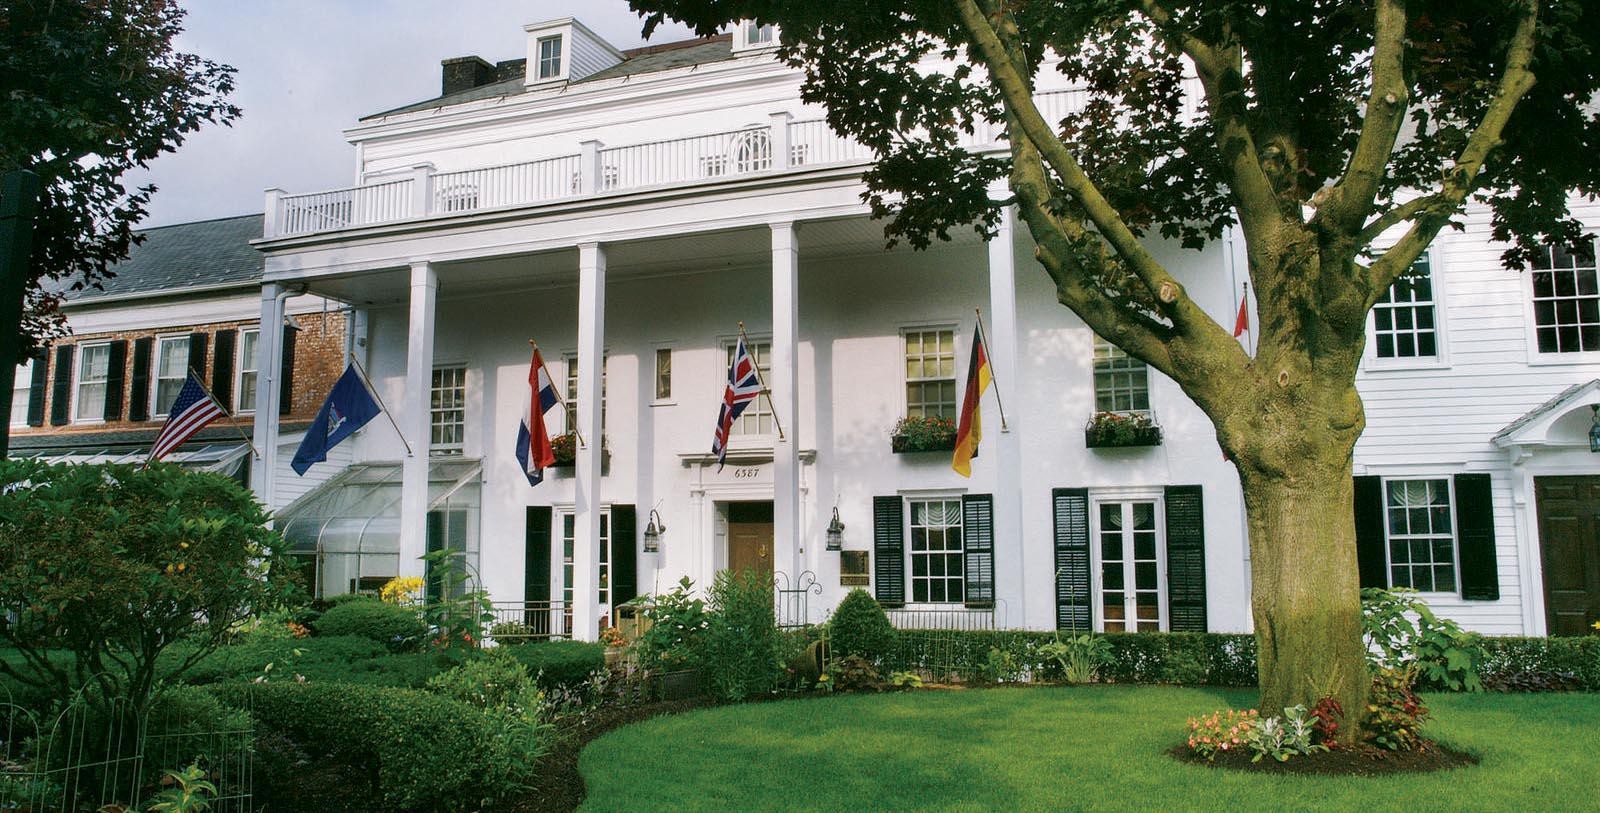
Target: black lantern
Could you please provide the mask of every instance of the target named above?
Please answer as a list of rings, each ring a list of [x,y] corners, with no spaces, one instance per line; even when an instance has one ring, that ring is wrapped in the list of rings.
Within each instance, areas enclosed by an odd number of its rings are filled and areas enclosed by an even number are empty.
[[[1591,452],[1596,453],[1600,453],[1600,404],[1591,404],[1592,414],[1592,424],[1588,432],[1589,444]]]
[[[649,516],[649,520],[643,535],[643,550],[647,553],[658,553],[660,549],[660,537],[667,529],[656,510],[652,509]]]
[[[842,547],[842,536],[845,525],[841,522],[836,505],[832,514],[832,518],[826,530],[826,549],[830,551],[840,551]]]

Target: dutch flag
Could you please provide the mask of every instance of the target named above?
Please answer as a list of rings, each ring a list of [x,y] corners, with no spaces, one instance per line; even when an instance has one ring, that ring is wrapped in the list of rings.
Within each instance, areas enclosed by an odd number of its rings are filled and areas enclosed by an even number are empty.
[[[542,482],[544,469],[554,464],[555,459],[545,420],[545,413],[559,402],[557,394],[536,346],[533,353],[528,379],[530,389],[527,394],[516,442],[515,454],[530,484],[535,486]]]

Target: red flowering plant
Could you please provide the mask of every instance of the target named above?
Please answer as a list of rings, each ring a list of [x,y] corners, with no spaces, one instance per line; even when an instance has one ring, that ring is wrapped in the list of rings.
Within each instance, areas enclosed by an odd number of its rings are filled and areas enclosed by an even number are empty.
[[[938,451],[952,451],[955,447],[957,426],[953,420],[947,418],[911,416],[901,419],[896,425],[891,435],[891,450],[895,453]]]
[[[1091,448],[1102,448],[1152,446],[1161,444],[1161,431],[1149,414],[1141,412],[1120,412],[1102,411],[1095,413],[1085,427],[1086,445]]]
[[[550,439],[553,454],[556,466],[570,466],[575,464],[576,454],[576,435],[572,432],[568,432],[555,436]]]
[[[1259,711],[1252,709],[1243,711],[1228,709],[1218,711],[1188,720],[1189,732],[1187,743],[1192,752],[1208,761],[1213,760],[1220,753],[1246,750],[1260,724]]]

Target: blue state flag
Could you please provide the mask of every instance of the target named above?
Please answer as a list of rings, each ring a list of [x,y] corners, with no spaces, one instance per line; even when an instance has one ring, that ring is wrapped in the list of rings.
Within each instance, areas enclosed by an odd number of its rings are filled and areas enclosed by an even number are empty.
[[[327,451],[361,428],[380,412],[379,406],[352,363],[333,387],[306,434],[292,461],[292,468],[301,477],[315,463],[326,460]]]

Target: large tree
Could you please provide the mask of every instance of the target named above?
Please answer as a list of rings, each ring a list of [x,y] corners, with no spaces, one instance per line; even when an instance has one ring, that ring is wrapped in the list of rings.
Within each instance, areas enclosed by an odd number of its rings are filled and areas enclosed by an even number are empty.
[[[804,100],[827,106],[829,124],[876,151],[867,197],[890,236],[921,247],[971,223],[988,235],[998,211],[986,188],[1004,178],[1061,303],[1097,332],[1173,379],[1214,422],[1218,442],[1239,471],[1247,508],[1263,709],[1271,710],[1331,693],[1348,709],[1362,709],[1366,691],[1352,507],[1352,450],[1365,422],[1355,383],[1369,309],[1473,200],[1491,206],[1495,236],[1510,243],[1506,266],[1519,269],[1546,243],[1573,243],[1580,233],[1567,210],[1568,193],[1600,191],[1600,122],[1592,105],[1600,78],[1600,4],[1579,0],[630,0],[650,31],[666,17],[708,33],[740,18],[780,24],[783,57],[804,71]],[[1243,239],[1256,292],[1260,336],[1253,358],[1149,250],[1156,235],[1198,249],[1232,226]],[[1087,90],[1087,104],[1060,120],[1047,119],[1034,99],[1035,81],[1048,70]],[[1005,154],[983,154],[961,146],[983,120],[1003,122],[1009,143]],[[1187,77],[1200,89],[1186,100]],[[941,58],[954,68],[928,71]]]
[[[40,175],[41,188],[22,326],[0,325],[0,406],[9,406],[12,363],[65,329],[58,308],[60,292],[98,286],[140,238],[133,229],[145,215],[154,185],[128,189],[123,177],[182,144],[187,135],[210,123],[228,123],[241,112],[225,99],[233,89],[234,69],[176,49],[173,40],[182,30],[184,12],[174,0],[8,0],[0,5],[0,172],[26,168]]]

